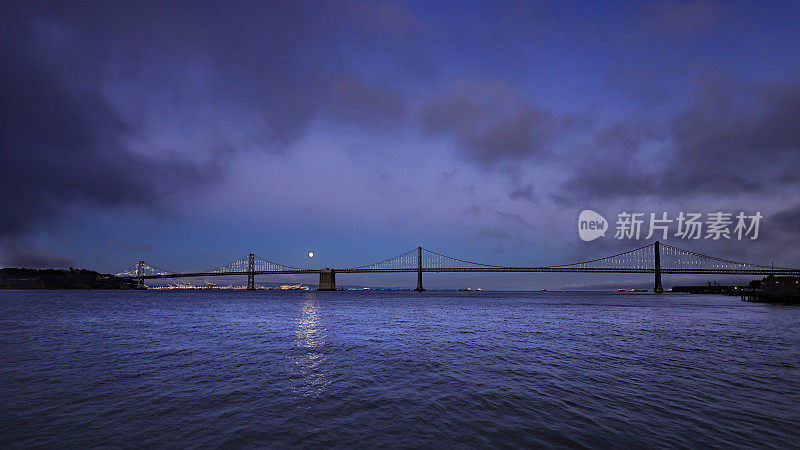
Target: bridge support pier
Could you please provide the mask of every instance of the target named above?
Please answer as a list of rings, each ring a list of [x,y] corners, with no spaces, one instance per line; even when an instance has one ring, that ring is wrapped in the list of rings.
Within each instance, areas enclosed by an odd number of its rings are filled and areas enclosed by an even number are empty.
[[[250,252],[248,260],[247,290],[255,290],[254,277],[255,268],[254,259],[254,254]]]
[[[319,285],[318,290],[323,291],[336,290],[335,277],[335,271],[329,268],[326,268],[320,271]]]
[[[654,256],[655,258],[654,273],[655,276],[653,293],[663,293],[663,289],[661,277],[660,251],[660,242],[657,240],[654,244]]]
[[[418,245],[418,256],[417,287],[413,290],[420,292],[425,290],[423,286],[422,277],[422,248]]]

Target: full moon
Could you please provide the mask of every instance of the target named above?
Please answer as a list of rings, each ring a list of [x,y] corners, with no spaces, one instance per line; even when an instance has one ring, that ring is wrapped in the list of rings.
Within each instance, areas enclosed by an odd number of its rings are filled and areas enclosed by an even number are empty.
[[[309,252],[308,255],[311,259],[314,255],[314,254],[313,252]]]

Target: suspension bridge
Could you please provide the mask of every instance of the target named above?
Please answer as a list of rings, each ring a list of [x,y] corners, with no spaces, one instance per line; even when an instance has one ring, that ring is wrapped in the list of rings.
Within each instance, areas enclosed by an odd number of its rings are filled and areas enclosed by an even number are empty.
[[[146,279],[224,276],[247,276],[247,289],[255,289],[255,275],[300,274],[319,274],[319,290],[336,290],[335,275],[345,273],[372,273],[417,272],[417,291],[423,291],[422,272],[444,273],[449,272],[539,272],[543,273],[566,272],[589,273],[637,273],[654,275],[654,292],[663,292],[661,274],[707,274],[800,276],[800,269],[745,263],[711,256],[675,247],[658,241],[638,248],[610,256],[569,264],[545,266],[504,266],[479,263],[452,257],[420,247],[408,251],[394,257],[366,265],[339,269],[314,269],[291,267],[266,260],[252,253],[223,266],[205,272],[172,272],[154,266],[142,260],[115,275],[119,277],[137,279],[140,288],[144,288]]]

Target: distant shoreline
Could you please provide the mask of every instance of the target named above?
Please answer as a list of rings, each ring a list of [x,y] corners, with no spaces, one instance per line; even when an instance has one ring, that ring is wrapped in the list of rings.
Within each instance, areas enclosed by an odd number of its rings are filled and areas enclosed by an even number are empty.
[[[110,274],[102,274],[93,270],[79,269],[38,269],[16,268],[2,268],[0,272],[0,289],[41,290],[128,290],[137,288],[137,280],[116,277]]]

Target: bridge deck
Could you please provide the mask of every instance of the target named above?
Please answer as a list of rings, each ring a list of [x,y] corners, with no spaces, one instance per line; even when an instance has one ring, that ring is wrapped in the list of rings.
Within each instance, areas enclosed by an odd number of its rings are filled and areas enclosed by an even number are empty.
[[[426,268],[420,269],[412,268],[360,269],[332,269],[336,273],[414,273],[418,272],[431,273],[455,273],[459,272],[480,273],[617,273],[629,273],[654,274],[657,270],[648,268],[571,268],[549,267],[491,267],[487,268]],[[659,271],[664,274],[720,274],[743,275],[771,275],[800,276],[800,270],[774,269],[667,269],[663,268]],[[144,275],[140,277],[133,275],[121,276],[125,278],[160,279],[198,277],[234,276],[244,276],[252,274],[246,271],[238,272],[196,272]],[[319,274],[321,269],[299,269],[297,270],[260,271],[253,271],[252,275],[310,274]]]
[[[331,270],[335,273],[390,273],[415,272],[419,274],[418,283],[420,289],[422,273],[452,273],[457,272],[482,273],[629,273],[654,274],[656,289],[660,289],[660,274],[785,275],[800,276],[800,269],[744,263],[697,253],[655,241],[654,243],[614,255],[571,264],[544,266],[504,266],[484,264],[455,258],[419,247],[391,258],[368,265]],[[152,266],[142,260],[116,275],[128,278],[149,279],[234,276],[248,276],[248,286],[252,287],[254,275],[307,274],[321,274],[323,270],[292,267],[275,263],[251,253],[224,266],[207,271],[197,272],[172,272]]]

